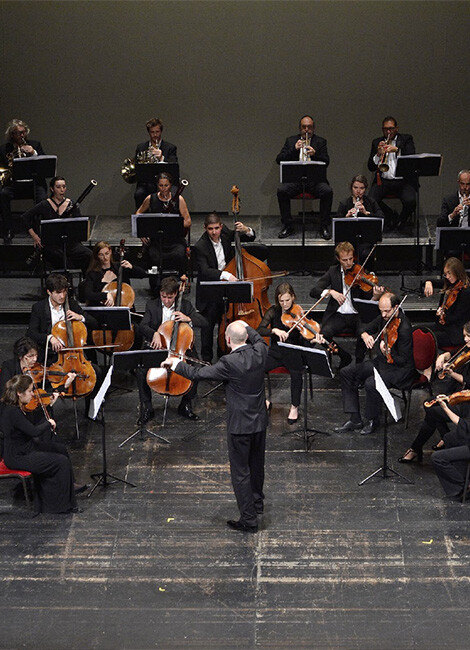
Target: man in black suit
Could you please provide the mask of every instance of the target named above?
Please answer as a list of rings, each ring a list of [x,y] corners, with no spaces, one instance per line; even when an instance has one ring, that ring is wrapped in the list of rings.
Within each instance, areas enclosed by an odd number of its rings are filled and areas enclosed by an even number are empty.
[[[10,168],[13,158],[45,155],[40,142],[27,139],[30,132],[29,126],[21,120],[13,119],[8,124],[5,135],[9,138],[6,143],[0,146],[0,167]],[[0,204],[3,226],[3,238],[5,244],[10,244],[12,240],[11,201],[16,198],[29,198],[32,185],[32,181],[17,181],[2,187],[0,191]],[[34,199],[36,203],[46,199],[47,193],[46,179],[36,179],[34,187]]]
[[[402,310],[398,308],[399,300],[395,294],[388,292],[382,295],[379,300],[380,315],[370,323],[362,327],[361,339],[369,350],[374,347],[375,339],[380,333],[387,322],[393,327],[397,326],[397,336],[392,345],[392,336],[388,345],[384,335],[380,341],[379,353],[373,361],[354,362],[340,371],[342,390],[343,410],[349,416],[347,422],[334,430],[340,433],[357,430],[363,435],[372,433],[377,429],[380,423],[380,414],[382,398],[375,387],[374,368],[378,371],[387,388],[395,388],[402,389],[408,386],[416,373],[413,355],[412,326]],[[364,426],[360,415],[359,397],[359,387],[363,383],[366,393],[365,417],[367,421]],[[385,331],[390,332],[390,328]]]
[[[181,310],[176,310],[176,300],[180,287],[178,280],[174,277],[167,277],[162,280],[159,297],[147,302],[144,316],[140,325],[140,332],[145,342],[145,346],[154,349],[160,349],[164,347],[164,342],[158,330],[161,324],[170,320],[174,320],[181,323],[187,323],[194,327],[201,327],[207,324],[206,319],[196,311],[191,302],[183,298],[181,302]],[[137,381],[140,399],[143,405],[141,414],[137,424],[144,424],[154,417],[155,413],[152,406],[152,392],[146,380],[146,371],[137,373]],[[197,387],[195,383],[190,391],[182,397],[178,410],[180,415],[191,420],[200,420],[198,416],[192,411],[191,399],[197,394]]]
[[[311,116],[305,115],[300,119],[299,126],[300,133],[287,138],[282,149],[276,159],[277,164],[284,161],[321,161],[329,165],[329,157],[327,147],[327,140],[314,134],[315,124]],[[315,194],[320,200],[320,232],[322,237],[328,241],[331,237],[330,231],[331,219],[331,211],[333,192],[325,176],[325,181],[313,184],[307,183],[305,187],[306,192]],[[295,233],[291,213],[290,200],[302,191],[302,183],[281,183],[278,188],[277,195],[283,228],[277,236],[282,239]]]
[[[178,163],[177,152],[177,147],[173,144],[162,139],[163,123],[159,118],[153,118],[146,122],[146,126],[150,140],[137,145],[135,153],[135,158],[136,162],[142,161],[155,163],[170,162]],[[147,196],[156,192],[158,188],[156,183],[148,182],[138,182],[136,188],[134,195],[136,210],[140,207]]]
[[[391,226],[397,226],[399,230],[406,225],[416,207],[416,200],[417,180],[413,177],[396,177],[397,156],[403,156],[415,154],[415,147],[412,135],[398,133],[398,127],[397,120],[391,116],[386,116],[382,123],[383,137],[376,138],[372,141],[368,164],[368,169],[374,173],[372,185],[369,196],[379,203]],[[402,210],[399,217],[388,206],[383,203],[383,198],[392,192],[402,202]],[[389,165],[387,171],[379,171],[380,163]]]
[[[201,354],[204,361],[212,362],[213,352],[213,335],[214,327],[222,318],[224,306],[222,301],[212,300],[201,290],[200,281],[238,281],[236,276],[224,270],[225,266],[234,258],[234,249],[232,245],[235,235],[235,231],[239,232],[242,241],[252,241],[256,238],[254,230],[239,222],[235,222],[235,230],[230,230],[223,224],[219,215],[214,212],[206,216],[204,224],[205,231],[195,245],[193,251],[195,256],[197,271],[196,306],[206,319],[209,324],[201,329]]]
[[[357,311],[354,305],[354,298],[378,300],[384,289],[380,287],[375,288],[368,292],[364,292],[356,283],[350,288],[345,279],[355,265],[355,253],[354,248],[350,242],[340,242],[335,249],[335,253],[338,264],[332,265],[319,279],[310,291],[310,296],[316,299],[329,294],[329,300],[322,319],[321,328],[321,333],[329,342],[334,336],[347,332],[351,332],[358,337],[356,345],[356,361],[362,360],[365,354],[364,345],[359,337],[362,325]],[[351,355],[338,344],[338,351],[340,358],[340,369],[351,362]],[[349,274],[349,281],[353,281],[356,273]]]
[[[470,170],[464,169],[459,172],[457,180],[458,182],[458,191],[443,198],[440,215],[436,223],[437,227],[469,227],[470,225],[468,218],[469,214],[470,196]]]
[[[259,334],[242,321],[235,321],[227,327],[225,334],[227,345],[232,352],[221,358],[214,366],[189,366],[183,362],[173,363],[167,360],[161,365],[173,367],[174,371],[185,377],[196,380],[212,380],[225,382],[226,391],[227,425],[227,437],[232,483],[240,514],[239,521],[227,520],[227,526],[237,531],[254,533],[258,531],[257,514],[262,514],[264,507],[264,496],[263,492],[264,472],[265,441],[267,422],[267,415],[264,386],[265,364],[268,348]]]

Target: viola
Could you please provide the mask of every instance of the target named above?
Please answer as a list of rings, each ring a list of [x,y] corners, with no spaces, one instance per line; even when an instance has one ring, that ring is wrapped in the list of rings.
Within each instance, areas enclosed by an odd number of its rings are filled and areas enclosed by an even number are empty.
[[[103,291],[112,295],[116,307],[122,306],[132,308],[135,300],[135,293],[130,284],[123,282],[123,268],[122,263],[124,259],[125,251],[125,239],[120,240],[119,267],[117,280],[108,283],[104,286]],[[109,329],[105,330],[92,330],[92,338],[95,345],[103,345],[114,344],[118,346],[113,350],[119,352],[130,350],[134,343],[135,335],[133,324],[130,330],[120,330],[114,331]]]
[[[29,375],[33,380],[35,384],[42,382],[45,374],[47,378],[52,377],[67,377],[69,374],[62,371],[54,370],[49,369],[51,368],[46,368],[41,364],[37,362],[29,369],[25,370],[25,373]],[[82,374],[78,374],[78,378],[83,379],[87,377]],[[60,383],[56,385],[60,387]]]
[[[74,398],[85,397],[91,393],[96,383],[96,373],[91,363],[86,358],[82,349],[86,342],[87,336],[86,326],[81,322],[66,319],[56,323],[52,329],[52,333],[62,344],[66,348],[75,348],[64,351],[58,351],[58,360],[47,369],[50,374],[50,383],[54,388],[60,386],[63,382],[52,378],[59,373],[61,378],[70,372],[74,372],[77,376],[65,392],[64,396]],[[70,308],[67,294],[64,306],[65,315]]]
[[[377,287],[379,281],[377,277],[373,272],[369,273],[363,270],[361,266],[356,262],[352,267],[345,272],[345,283],[348,287],[359,286],[364,292],[368,292]]]
[[[168,357],[170,359],[185,357],[187,351],[193,347],[194,339],[194,334],[193,330],[188,323],[171,320],[161,324],[157,331],[160,335],[162,341],[163,347],[170,351]],[[147,373],[146,379],[149,386],[152,390],[166,397],[183,395],[189,391],[193,383],[192,381],[175,373],[171,369],[161,368],[150,368]],[[185,282],[182,282],[175,306],[175,311],[181,311],[181,304],[185,286]]]
[[[313,340],[318,333],[320,333],[321,327],[319,323],[312,319],[304,318],[304,310],[297,304],[293,304],[289,310],[281,315],[281,320],[284,325],[290,329],[294,328],[298,330],[303,338],[309,341]],[[334,342],[330,342],[325,339],[328,348],[332,353],[336,353],[339,350]]]
[[[393,346],[396,342],[398,338],[398,329],[402,320],[398,316],[394,316],[389,322],[382,332],[382,339],[385,343],[386,349],[386,355],[387,363],[393,364],[394,362],[391,352]]]
[[[464,287],[464,283],[460,280],[451,287],[445,290],[443,303],[440,307],[439,322],[440,325],[446,325],[446,312],[456,301],[460,292]]]
[[[445,368],[439,372],[438,377],[440,379],[444,379],[449,373],[458,369],[467,364],[470,360],[470,350],[465,344],[447,363]]]
[[[443,396],[444,400],[448,403],[449,406],[453,406],[463,402],[470,401],[470,390],[466,389],[466,390],[459,391],[448,396]],[[440,401],[436,399],[424,402],[424,407],[429,408]]]
[[[220,349],[226,349],[225,334],[225,325],[240,319],[247,323],[254,329],[258,327],[265,312],[271,307],[268,297],[268,289],[272,282],[272,275],[268,266],[263,262],[247,252],[241,245],[239,230],[235,230],[234,236],[235,256],[226,266],[224,270],[229,272],[240,280],[247,278],[254,280],[253,287],[253,300],[249,303],[230,304],[225,318],[219,326],[218,339]],[[232,214],[236,223],[240,211],[239,206],[239,189],[235,184],[231,190],[232,196]]]

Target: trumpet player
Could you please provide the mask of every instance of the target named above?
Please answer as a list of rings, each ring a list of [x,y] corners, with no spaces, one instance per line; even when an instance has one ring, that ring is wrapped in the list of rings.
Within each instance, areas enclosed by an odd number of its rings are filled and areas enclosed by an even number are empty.
[[[454,193],[443,198],[440,215],[436,225],[439,227],[469,227],[470,185],[470,169],[462,169],[457,176],[458,190]]]
[[[16,198],[31,198],[31,192],[36,203],[45,199],[47,194],[47,187],[45,179],[36,179],[33,189],[33,181],[11,181],[11,172],[13,158],[45,155],[40,142],[28,139],[30,128],[24,121],[15,118],[8,123],[5,135],[7,139],[6,143],[0,146],[0,167],[5,170],[4,178],[0,192],[0,205],[3,229],[3,239],[5,244],[10,244],[12,240],[11,201]]]
[[[374,173],[370,196],[379,203],[391,228],[396,228],[400,230],[407,225],[416,206],[416,198],[417,180],[412,177],[400,177],[396,175],[397,157],[415,154],[415,147],[412,135],[399,133],[397,121],[394,117],[388,116],[383,119],[382,130],[383,136],[376,138],[372,141],[368,164],[369,170]],[[388,206],[383,203],[383,198],[390,194],[395,196],[402,202],[402,210],[400,216]]]
[[[173,144],[163,140],[162,136],[163,128],[163,123],[159,118],[155,117],[147,121],[146,126],[150,140],[141,143],[137,145],[135,153],[135,160],[138,162],[144,160],[151,163],[178,162],[177,153],[177,147]],[[136,210],[140,207],[147,196],[157,192],[157,183],[147,182],[138,182],[136,188],[134,195]]]

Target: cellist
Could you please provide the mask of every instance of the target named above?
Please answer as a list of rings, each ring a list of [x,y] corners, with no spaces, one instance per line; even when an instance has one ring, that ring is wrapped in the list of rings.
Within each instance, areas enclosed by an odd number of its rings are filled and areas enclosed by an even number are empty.
[[[201,329],[201,356],[204,361],[211,362],[213,354],[213,336],[214,326],[221,321],[223,313],[223,301],[211,301],[204,298],[199,285],[200,281],[237,281],[236,276],[224,270],[226,266],[233,258],[235,253],[232,245],[236,231],[240,233],[241,241],[249,242],[255,240],[255,231],[238,220],[234,225],[234,230],[230,230],[227,226],[223,224],[221,218],[215,211],[205,216],[204,227],[205,232],[195,244],[193,251],[195,255],[197,270],[196,306],[209,324]]]

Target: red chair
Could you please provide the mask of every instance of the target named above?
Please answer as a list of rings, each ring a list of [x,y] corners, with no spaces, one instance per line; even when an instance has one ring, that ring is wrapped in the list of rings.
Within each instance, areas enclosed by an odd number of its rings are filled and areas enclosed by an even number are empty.
[[[303,193],[302,192],[297,195],[293,197],[293,200],[298,200],[302,201],[302,206],[304,206],[306,201],[313,200],[311,201],[318,200],[319,200],[319,197],[314,194],[307,192]],[[313,204],[312,206],[312,212],[311,210],[312,215],[314,215]],[[302,211],[300,211],[299,214],[302,214]]]
[[[426,327],[415,327],[412,332],[413,344],[413,355],[415,367],[419,374],[407,389],[402,389],[402,395],[405,405],[405,429],[408,428],[409,415],[411,402],[412,391],[416,389],[426,388],[429,392],[430,396],[432,396],[431,382],[422,372],[430,367],[434,367],[437,356],[437,344],[433,331]]]
[[[12,479],[12,478],[21,480],[26,501],[28,507],[32,507],[31,501],[28,490],[27,481],[29,479],[31,479],[32,475],[30,471],[17,470],[9,469],[4,463],[3,459],[0,459],[0,479]]]

